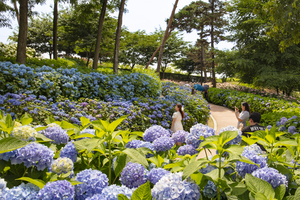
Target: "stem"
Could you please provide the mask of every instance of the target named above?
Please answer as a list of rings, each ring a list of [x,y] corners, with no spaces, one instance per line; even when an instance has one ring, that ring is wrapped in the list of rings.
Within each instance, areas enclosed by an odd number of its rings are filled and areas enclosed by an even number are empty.
[[[109,148],[109,185],[111,185],[111,144],[109,140],[108,144]]]
[[[221,154],[220,152],[219,161],[219,168],[218,166],[219,170],[219,179],[221,179],[221,169],[222,169],[221,165],[221,161],[222,159],[221,158],[223,153]],[[221,196],[221,192],[219,187],[217,188],[218,196],[218,200],[220,200]]]
[[[209,160],[207,152],[205,147],[204,146],[205,156],[206,154],[206,159]]]
[[[294,171],[295,173],[296,165],[297,164],[299,157],[299,153],[296,158],[296,159],[293,160],[295,161],[294,166],[292,172],[293,175],[295,174]],[[291,183],[293,181],[294,177],[294,176],[292,176],[292,178]]]

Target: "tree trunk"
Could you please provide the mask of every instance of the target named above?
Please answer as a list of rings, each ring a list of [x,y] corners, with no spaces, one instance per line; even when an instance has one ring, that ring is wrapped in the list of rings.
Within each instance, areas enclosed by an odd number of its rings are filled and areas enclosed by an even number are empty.
[[[107,0],[104,0],[102,7],[101,13],[100,15],[98,28],[97,39],[95,49],[93,65],[93,69],[95,69],[96,71],[98,64],[99,56],[101,40],[103,27],[104,22],[105,18],[106,9],[107,5]]]
[[[205,78],[205,84],[207,81],[207,73],[206,68],[204,72]]]
[[[13,0],[13,3],[16,15],[18,23],[19,27],[20,25],[20,21],[19,10],[17,5],[17,1],[15,0]]]
[[[118,25],[116,35],[115,45],[114,56],[113,70],[117,75],[118,71],[118,60],[120,44],[121,31],[122,25],[123,11],[124,13],[125,0],[121,0],[121,4],[119,10]]]
[[[176,0],[170,17],[169,22],[167,26],[167,28],[165,32],[164,39],[163,37],[162,43],[160,49],[160,51],[158,59],[157,67],[156,72],[159,73],[160,73],[161,64],[164,48],[165,43],[168,38],[169,29],[171,28],[172,20],[173,22],[173,17],[174,17],[178,2],[180,1],[178,0]]]
[[[58,0],[54,0],[54,9],[53,24],[53,57],[56,61],[57,59],[57,31],[58,15]]]
[[[131,72],[132,71],[134,67],[136,64],[132,64],[131,68]]]
[[[212,18],[211,25],[211,50],[213,51],[214,47],[214,2],[216,1],[212,0],[211,7]],[[212,51],[212,79],[213,87],[216,87],[215,70],[214,55],[214,54]]]
[[[25,64],[26,62],[26,55],[27,37],[28,19],[28,0],[24,0],[20,1],[20,21],[19,32],[17,48],[17,56],[16,61],[19,63]]]

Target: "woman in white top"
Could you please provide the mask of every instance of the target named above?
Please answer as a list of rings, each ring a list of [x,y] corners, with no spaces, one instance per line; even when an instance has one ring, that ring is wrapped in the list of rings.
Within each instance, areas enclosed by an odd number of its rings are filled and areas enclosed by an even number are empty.
[[[237,128],[239,129],[240,124],[242,123],[244,128],[245,127],[248,125],[246,125],[246,121],[248,120],[250,115],[250,111],[249,106],[247,102],[243,102],[241,105],[242,109],[242,111],[240,114],[238,109],[239,108],[235,107],[235,114],[238,121]]]
[[[173,118],[171,127],[171,131],[175,132],[174,133],[179,130],[183,130],[183,126],[181,122],[181,121],[184,117],[184,113],[182,107],[182,105],[178,103],[177,103],[175,107],[176,112],[173,114],[172,118]]]

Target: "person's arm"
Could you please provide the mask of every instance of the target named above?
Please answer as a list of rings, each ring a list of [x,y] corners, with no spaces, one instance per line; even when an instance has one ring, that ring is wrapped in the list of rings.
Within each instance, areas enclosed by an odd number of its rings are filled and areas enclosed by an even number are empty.
[[[239,108],[235,107],[235,115],[238,121],[240,122],[244,121],[239,118],[239,114],[240,114],[238,109]]]
[[[176,113],[174,113],[172,117],[172,120],[171,131],[173,131],[173,126],[175,122],[177,117]]]

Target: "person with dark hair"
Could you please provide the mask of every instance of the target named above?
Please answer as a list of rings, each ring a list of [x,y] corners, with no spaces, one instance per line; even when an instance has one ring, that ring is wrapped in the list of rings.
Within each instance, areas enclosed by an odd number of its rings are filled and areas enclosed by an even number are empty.
[[[266,128],[263,126],[259,125],[261,118],[261,117],[260,113],[256,112],[255,112],[251,113],[251,114],[249,118],[249,123],[250,125],[242,129],[242,135],[243,135],[247,137],[251,135],[246,133],[248,132],[254,132],[260,130],[265,131]]]
[[[182,120],[185,116],[184,112],[183,111],[182,105],[178,103],[177,103],[175,107],[176,112],[175,112],[172,117],[173,121],[172,119],[171,131],[175,132],[174,133],[179,130],[183,130],[183,126],[181,122]]]
[[[243,127],[246,127],[246,122],[249,118],[250,114],[250,110],[249,106],[247,102],[243,102],[241,105],[242,108],[242,112],[240,113],[238,108],[236,106],[235,109],[235,115],[238,121],[237,128],[239,129],[240,124],[243,124]]]

